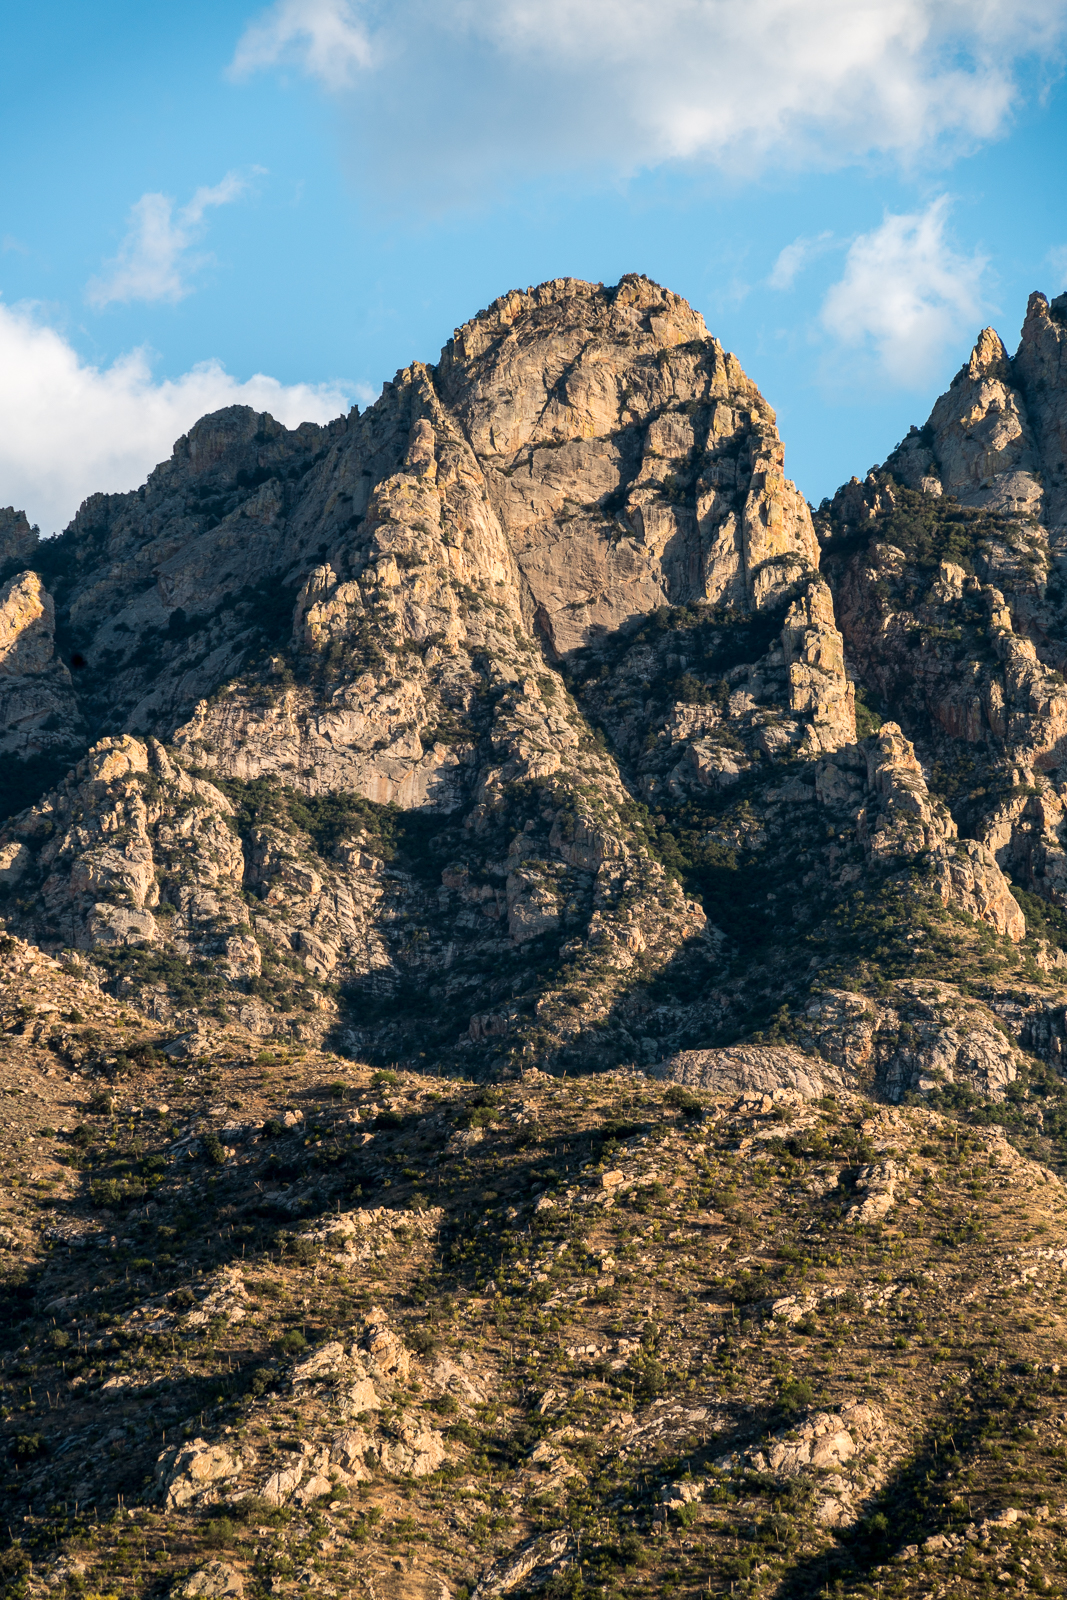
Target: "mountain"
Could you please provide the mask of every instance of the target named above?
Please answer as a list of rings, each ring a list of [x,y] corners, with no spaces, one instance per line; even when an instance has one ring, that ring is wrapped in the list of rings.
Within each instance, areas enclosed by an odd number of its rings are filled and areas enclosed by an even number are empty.
[[[8,1581],[17,1593],[363,1593],[382,1596],[584,1592],[957,1593],[1060,1571],[1059,1321],[1067,1031],[1067,362],[1067,300],[1032,296],[1015,357],[988,328],[924,427],[815,511],[787,478],[773,409],[683,299],[635,274],[611,288],[563,279],[504,296],[456,331],[436,365],[405,368],[367,412],[293,430],[239,406],[202,419],[135,493],[91,496],[65,533],[44,543],[14,507],[0,512],[0,686],[5,805],[0,844],[7,1175],[9,1524]]]

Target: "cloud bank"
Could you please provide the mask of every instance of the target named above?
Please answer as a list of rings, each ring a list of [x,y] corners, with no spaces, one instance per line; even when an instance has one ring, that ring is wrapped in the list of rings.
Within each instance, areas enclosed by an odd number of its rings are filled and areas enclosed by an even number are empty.
[[[909,161],[972,146],[1003,131],[1032,71],[1051,72],[1060,63],[1067,26],[1067,0],[745,0],[486,0],[282,0],[255,20],[238,43],[231,70],[237,78],[275,65],[294,65],[341,98],[353,120],[364,170],[377,170],[385,183],[462,186],[455,163],[465,163],[468,188],[493,171],[601,167],[623,173],[673,160],[708,162],[746,174],[767,167],[832,166],[885,152]]]
[[[99,309],[116,302],[127,303],[134,301],[176,303],[193,290],[187,277],[209,258],[193,255],[193,247],[202,235],[205,214],[209,209],[231,203],[248,189],[248,180],[231,171],[218,185],[198,188],[188,204],[175,213],[175,200],[159,192],[145,193],[131,208],[127,234],[105,277],[91,280],[85,293],[90,304]]]
[[[268,412],[291,428],[303,421],[324,422],[348,409],[350,394],[339,385],[286,385],[260,373],[241,383],[215,361],[203,362],[176,379],[154,380],[144,351],[132,351],[105,369],[86,365],[63,336],[43,324],[31,308],[0,305],[0,504],[23,508],[45,535],[63,528],[86,496],[95,491],[123,492],[141,484],[155,465],[170,456],[174,441],[205,413],[240,403]]]
[[[947,350],[977,330],[986,308],[981,291],[986,259],[978,252],[966,256],[955,251],[945,236],[949,199],[943,195],[921,212],[887,215],[879,227],[855,239],[849,249],[842,278],[828,290],[821,311],[821,327],[841,346],[852,352],[846,371],[853,377],[864,372],[902,387],[921,388],[936,376]]]

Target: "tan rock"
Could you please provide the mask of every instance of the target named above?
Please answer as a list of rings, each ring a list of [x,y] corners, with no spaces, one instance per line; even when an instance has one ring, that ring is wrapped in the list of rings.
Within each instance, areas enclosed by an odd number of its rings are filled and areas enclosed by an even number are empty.
[[[449,1460],[443,1434],[414,1418],[405,1418],[400,1421],[397,1438],[380,1443],[378,1447],[378,1463],[382,1471],[397,1476],[425,1477],[440,1469]]]
[[[411,1360],[410,1353],[390,1326],[384,1313],[378,1308],[373,1308],[368,1316],[366,1331],[361,1345],[366,1352],[367,1364],[372,1375],[387,1377],[395,1381],[403,1381],[409,1375]]]
[[[368,1452],[372,1451],[373,1437],[360,1427],[347,1429],[335,1438],[330,1448],[330,1461],[355,1482],[366,1481],[371,1475],[367,1465]]]
[[[219,1484],[238,1476],[245,1465],[240,1455],[232,1453],[221,1445],[212,1445],[201,1438],[196,1438],[183,1445],[169,1447],[158,1456],[156,1473],[165,1507],[177,1509],[201,1498]]]
[[[171,1592],[183,1600],[237,1600],[244,1594],[245,1586],[243,1577],[237,1569],[226,1563],[217,1560],[197,1570],[177,1585]]]
[[[832,751],[855,740],[855,691],[845,672],[843,641],[835,620],[832,597],[828,586],[821,579],[809,584],[799,599],[790,606],[781,637],[789,679],[789,708],[810,723],[810,742],[816,750]]]
[[[53,661],[55,616],[53,601],[35,572],[25,572],[0,587],[0,673],[10,676],[34,675],[46,671]]]

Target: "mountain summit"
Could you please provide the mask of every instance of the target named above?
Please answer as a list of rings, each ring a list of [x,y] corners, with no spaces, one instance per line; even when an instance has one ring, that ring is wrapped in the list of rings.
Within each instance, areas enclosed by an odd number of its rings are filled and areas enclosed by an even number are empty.
[[[785,475],[773,411],[684,300],[633,276],[611,289],[566,280],[506,296],[455,333],[436,368],[406,368],[365,415],[293,433],[239,408],[202,420],[139,492],[88,500],[70,528],[4,589],[13,704],[7,746],[32,777],[81,739],[82,760],[50,796],[10,825],[3,872],[27,910],[12,925],[47,947],[92,952],[126,987],[165,1007],[175,985],[159,981],[176,961],[250,1027],[423,1061],[429,1046],[483,1070],[535,1051],[606,1064],[620,1052],[647,1063],[706,1024],[679,1014],[650,1037],[642,1023],[648,982],[711,958],[722,939],[655,841],[663,806],[706,806],[746,775],[816,758],[854,740],[853,698],[809,508]]]
[[[5,798],[0,853],[7,1143],[10,1367],[11,1546],[2,1569],[19,1591],[200,1596],[353,1592],[399,1600],[467,1596],[650,1593],[965,1593],[1062,1569],[1060,1319],[1067,1114],[1067,300],[1032,296],[1016,355],[988,328],[924,427],[814,512],[787,477],[773,410],[684,299],[631,274],[611,288],[565,279],[506,294],[455,332],[436,365],[404,368],[368,411],[293,430],[239,406],[202,419],[135,493],[91,496],[63,535],[43,543],[15,508],[0,511],[0,687]],[[84,1516],[123,1497],[143,1548]],[[982,1447],[995,1431],[1020,1446],[1018,1473]],[[1041,1305],[1019,1323],[1004,1308],[1033,1293]]]

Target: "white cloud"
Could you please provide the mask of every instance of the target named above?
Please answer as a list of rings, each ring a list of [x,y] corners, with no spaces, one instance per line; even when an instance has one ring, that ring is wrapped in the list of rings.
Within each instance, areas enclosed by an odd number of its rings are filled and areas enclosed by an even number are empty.
[[[801,236],[782,249],[767,280],[769,287],[783,291],[791,288],[797,276],[812,260],[816,259],[833,246],[833,234],[827,231],[815,236]]]
[[[175,213],[175,200],[161,193],[146,193],[132,206],[127,234],[115,259],[107,264],[109,271],[105,277],[91,280],[86,290],[88,302],[99,309],[117,301],[177,302],[192,291],[187,277],[208,258],[191,255],[192,248],[202,235],[204,217],[208,209],[231,203],[247,190],[249,180],[231,172],[216,186],[198,188],[189,203]]]
[[[597,166],[628,172],[669,160],[696,160],[744,171],[765,167],[831,166],[886,151],[909,161],[972,145],[1002,132],[1034,71],[1049,73],[1058,66],[1067,32],[1067,0],[448,0],[446,0],[283,0],[246,30],[231,66],[236,76],[291,59],[331,91],[346,90],[363,174],[428,189],[466,185],[473,194],[489,172]]]
[[[260,69],[295,59],[308,74],[319,79],[330,91],[345,88],[352,82],[355,68],[366,68],[373,62],[373,52],[367,35],[356,21],[350,0],[278,0],[277,4],[247,28],[239,44],[229,72],[238,80]]]
[[[24,508],[46,535],[64,527],[85,497],[93,491],[123,492],[139,485],[157,463],[169,457],[174,441],[204,414],[234,404],[250,405],[293,427],[306,420],[324,422],[348,409],[349,395],[338,385],[286,385],[259,373],[243,383],[228,374],[217,361],[203,362],[176,379],[154,380],[144,351],[132,351],[104,369],[84,364],[67,340],[39,320],[32,307],[0,305],[0,504]]]
[[[949,199],[943,195],[921,212],[887,216],[879,227],[856,238],[849,249],[842,278],[828,290],[821,312],[822,327],[841,345],[857,351],[880,375],[903,387],[921,387],[935,374],[945,350],[974,328],[983,313],[982,278],[987,262],[977,251],[968,256],[956,252],[944,236]]]
[[[1046,258],[1055,280],[1054,294],[1067,289],[1067,246],[1058,246],[1049,250]]]

